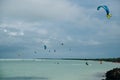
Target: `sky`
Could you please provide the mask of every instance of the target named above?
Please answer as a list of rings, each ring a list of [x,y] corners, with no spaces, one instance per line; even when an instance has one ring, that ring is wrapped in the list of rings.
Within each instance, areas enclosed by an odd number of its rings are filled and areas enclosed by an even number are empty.
[[[120,8],[120,0],[67,0],[0,0],[0,58],[26,58],[79,58],[109,58],[120,57]],[[104,9],[99,9],[101,10],[97,11],[97,7],[101,5],[107,5],[110,11],[110,13],[113,16],[109,19],[106,18],[106,13]],[[44,45],[48,46],[46,47],[48,48],[44,49]]]

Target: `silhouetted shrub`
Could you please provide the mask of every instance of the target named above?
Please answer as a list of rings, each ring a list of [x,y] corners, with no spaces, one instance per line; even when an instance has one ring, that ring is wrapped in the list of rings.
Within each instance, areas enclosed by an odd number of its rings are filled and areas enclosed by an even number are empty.
[[[114,68],[114,69],[107,72],[106,75],[106,80],[120,80],[120,68]]]

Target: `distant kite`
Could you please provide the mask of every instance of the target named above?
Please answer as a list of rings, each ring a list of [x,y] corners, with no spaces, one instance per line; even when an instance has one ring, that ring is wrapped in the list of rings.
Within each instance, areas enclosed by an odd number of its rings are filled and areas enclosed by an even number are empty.
[[[55,48],[54,51],[55,52],[56,52]]]
[[[50,53],[50,50],[49,51]]]
[[[21,56],[19,53],[18,56]]]
[[[34,51],[35,54],[38,52]]]
[[[61,45],[64,45],[64,43],[61,43]]]
[[[45,51],[47,48],[47,46],[45,44],[44,47]]]
[[[110,13],[109,8],[105,5],[100,5],[102,6],[98,6],[97,9],[98,11],[101,7],[102,8],[106,11],[106,16],[109,20],[112,16]]]
[[[71,51],[71,48],[69,48],[69,51]]]

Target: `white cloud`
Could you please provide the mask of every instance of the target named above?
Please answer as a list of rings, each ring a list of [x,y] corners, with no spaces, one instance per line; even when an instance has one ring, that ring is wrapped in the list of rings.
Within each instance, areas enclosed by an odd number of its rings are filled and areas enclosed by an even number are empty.
[[[42,35],[44,35],[48,34],[48,31],[44,29],[39,29],[37,32]]]
[[[71,36],[67,36],[67,40],[72,41],[73,40]]]
[[[23,36],[24,34],[24,32],[20,30],[24,30],[22,29],[23,27],[23,25],[19,25],[19,23],[6,23],[8,22],[0,24],[0,27],[3,32],[8,34],[10,36]],[[20,24],[21,24],[21,23],[20,22]]]
[[[0,26],[0,28],[4,28],[8,26],[9,25],[5,24],[1,23]]]
[[[13,36],[17,36],[18,33],[16,32],[9,32],[8,35]]]
[[[14,21],[16,20],[10,21],[9,20],[7,21],[8,20],[5,21],[0,24],[0,28],[3,29],[7,28],[11,29],[9,28],[13,29],[22,30],[28,31],[26,30],[30,31],[28,30],[33,31],[35,31],[33,30],[37,28],[34,28],[39,26],[40,28],[42,24],[39,22],[30,22],[18,21]]]
[[[98,45],[103,44],[101,42],[94,40],[86,40],[88,41],[82,40],[78,40],[79,43],[83,45],[88,45],[86,46],[91,45]]]
[[[11,36],[23,36],[25,34],[22,32],[8,32],[8,35]]]
[[[19,32],[19,35],[23,36],[24,34],[24,32]]]
[[[8,32],[8,30],[6,29],[2,30],[5,32]]]
[[[22,18],[20,17],[25,18],[29,20],[30,19],[39,20],[43,19],[44,21],[44,19],[53,20],[62,20],[75,21],[73,20],[79,17],[79,15],[83,15],[84,18],[84,9],[81,8],[76,5],[73,4],[66,0],[58,0],[60,1],[56,0],[21,0],[23,1],[16,0],[18,1],[14,0],[10,0],[12,1],[7,0],[3,2],[6,2],[4,3],[3,4],[1,8],[0,7],[0,12],[1,10],[3,14],[2,15],[2,16],[6,16],[14,18],[18,17],[20,18]]]

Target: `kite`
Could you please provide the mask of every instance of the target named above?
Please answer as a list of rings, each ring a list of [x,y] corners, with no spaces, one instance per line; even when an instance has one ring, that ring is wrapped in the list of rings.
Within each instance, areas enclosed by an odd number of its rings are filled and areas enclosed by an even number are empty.
[[[55,52],[56,52],[55,48],[54,51]]]
[[[47,48],[47,46],[45,44],[44,47],[45,51]]]
[[[61,45],[64,45],[64,43],[61,43]]]
[[[102,6],[98,6],[97,9],[97,10],[101,10],[99,9],[102,8],[106,11],[106,16],[109,20],[112,16],[110,13],[109,8],[105,5],[100,5]]]

